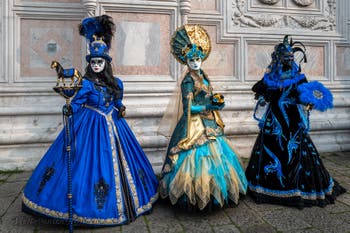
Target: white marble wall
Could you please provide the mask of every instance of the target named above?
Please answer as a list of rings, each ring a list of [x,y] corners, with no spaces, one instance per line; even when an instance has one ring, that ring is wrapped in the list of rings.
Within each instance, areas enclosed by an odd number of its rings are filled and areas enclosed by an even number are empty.
[[[349,33],[350,15],[350,2],[345,0],[153,0],[16,0],[12,1],[0,0],[0,47],[3,51],[0,56],[0,170],[17,168],[32,169],[62,128],[61,108],[64,100],[55,94],[51,89],[55,81],[55,73],[48,67],[52,59],[59,59],[67,68],[71,66],[83,71],[86,48],[84,40],[77,34],[77,24],[86,16],[100,15],[105,13],[112,16],[116,25],[116,36],[113,42],[111,53],[116,74],[125,82],[125,98],[124,102],[127,107],[127,120],[147,154],[156,171],[159,171],[168,141],[156,133],[158,125],[181,72],[182,67],[173,59],[169,52],[169,39],[176,28],[185,22],[202,24],[208,31],[212,40],[212,52],[208,60],[203,64],[214,85],[215,91],[224,93],[227,105],[222,115],[226,124],[226,133],[232,140],[238,153],[243,157],[249,157],[258,129],[252,117],[254,102],[250,87],[261,78],[274,44],[282,40],[284,34],[289,34],[306,45],[309,62],[302,67],[310,80],[320,80],[333,91],[335,108],[325,113],[311,112],[312,137],[320,151],[350,150],[350,37]]]

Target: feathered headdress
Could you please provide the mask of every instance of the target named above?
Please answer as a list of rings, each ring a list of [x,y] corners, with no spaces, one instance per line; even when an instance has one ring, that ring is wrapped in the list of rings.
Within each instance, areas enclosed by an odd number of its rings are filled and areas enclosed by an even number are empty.
[[[112,17],[105,15],[95,17],[85,18],[79,26],[79,31],[80,35],[84,36],[89,42],[89,52],[91,53],[86,56],[86,60],[89,62],[92,57],[102,57],[110,62],[112,59],[108,53],[111,45],[111,41],[115,30],[115,25],[113,21]]]
[[[305,54],[306,49],[302,42],[296,41],[294,43],[291,37],[289,42],[288,39],[289,35],[285,35],[282,43],[279,44],[275,46],[275,50],[274,53],[276,57],[274,58],[279,59],[284,55],[289,53],[292,54],[293,54],[297,52],[301,52],[303,55],[302,59],[299,62],[299,73],[300,71],[300,64],[301,62],[305,62],[306,64],[307,60],[306,53]],[[298,47],[294,45],[301,45],[301,47]]]
[[[204,61],[208,57],[211,50],[210,38],[206,30],[200,25],[187,24],[178,28],[174,33],[170,42],[171,52],[178,61],[183,64],[187,64],[186,63],[187,58],[199,57]]]

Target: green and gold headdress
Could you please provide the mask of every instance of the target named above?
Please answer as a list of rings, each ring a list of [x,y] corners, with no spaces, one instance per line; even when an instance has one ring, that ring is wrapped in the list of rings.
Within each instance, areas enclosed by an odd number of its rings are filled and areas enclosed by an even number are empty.
[[[210,38],[206,30],[202,26],[198,25],[191,24],[187,24],[178,28],[174,33],[170,42],[171,52],[176,59],[181,63],[186,64],[187,58],[198,57],[202,58],[203,61],[206,60],[210,53],[211,49]]]

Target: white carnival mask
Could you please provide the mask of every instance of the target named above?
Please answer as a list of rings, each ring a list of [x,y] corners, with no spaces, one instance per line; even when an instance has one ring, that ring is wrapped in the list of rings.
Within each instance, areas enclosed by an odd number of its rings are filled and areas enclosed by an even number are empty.
[[[105,59],[101,57],[93,57],[95,58],[91,58],[90,62],[90,66],[93,71],[93,72],[98,73],[99,73],[104,70],[105,66]]]
[[[191,70],[199,70],[201,67],[202,59],[199,57],[194,57],[190,59],[187,59],[187,64]]]

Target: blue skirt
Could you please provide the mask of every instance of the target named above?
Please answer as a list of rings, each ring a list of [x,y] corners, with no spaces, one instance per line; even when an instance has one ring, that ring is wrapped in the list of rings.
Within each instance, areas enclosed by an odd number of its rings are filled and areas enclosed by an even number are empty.
[[[213,196],[214,202],[222,206],[230,200],[237,204],[240,193],[245,194],[247,189],[247,182],[244,171],[239,160],[234,151],[230,141],[225,136],[221,136],[207,143],[189,150],[179,152],[178,154],[168,155],[172,162],[172,168],[165,168],[165,173],[160,182],[160,195],[164,198],[169,197],[172,204],[176,204],[182,201],[189,202],[190,205],[197,206],[200,210],[204,209],[211,200]]]
[[[104,113],[91,107],[83,107],[74,116],[75,151],[72,161],[73,221],[82,224],[97,225],[118,225],[130,221],[128,211],[132,210],[132,216],[136,217],[150,210],[157,197],[158,182],[151,165],[125,120],[117,117],[117,112],[113,110],[109,113]],[[25,187],[22,198],[24,209],[36,214],[63,220],[68,220],[67,181],[67,161],[64,148],[64,128],[41,160]]]

